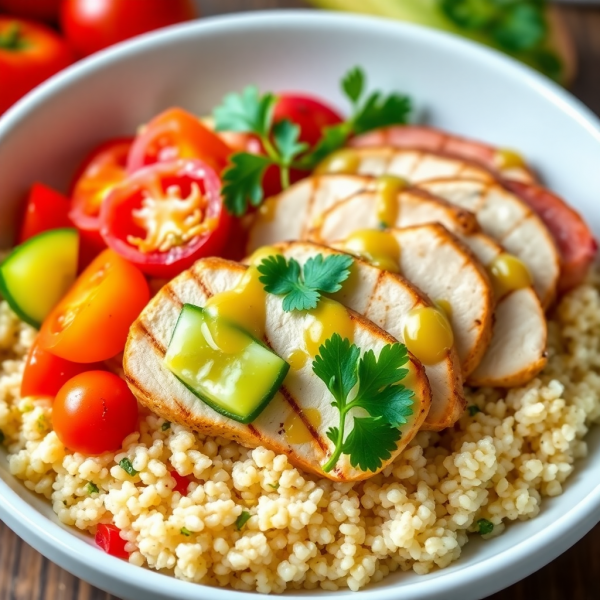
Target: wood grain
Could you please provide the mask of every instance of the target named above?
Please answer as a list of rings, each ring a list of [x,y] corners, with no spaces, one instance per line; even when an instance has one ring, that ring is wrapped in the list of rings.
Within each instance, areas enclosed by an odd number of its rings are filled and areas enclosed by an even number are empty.
[[[114,597],[89,585],[66,572],[47,560],[13,534],[7,527],[0,523],[0,600],[119,600]],[[600,524],[581,541],[551,564],[519,583],[493,596],[488,600],[597,600],[600,596]],[[572,91],[596,113],[600,115],[600,8],[584,7],[561,7],[560,12],[573,35],[579,51],[579,74]],[[298,0],[201,0],[203,15],[272,8],[305,8],[307,3]]]

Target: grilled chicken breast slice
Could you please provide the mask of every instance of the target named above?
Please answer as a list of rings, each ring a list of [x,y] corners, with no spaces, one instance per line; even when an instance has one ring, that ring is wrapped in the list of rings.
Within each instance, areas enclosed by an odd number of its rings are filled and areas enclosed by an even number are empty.
[[[412,309],[433,305],[425,294],[399,275],[378,269],[365,261],[357,258],[353,267],[354,271],[351,278],[335,297],[341,303],[372,321],[399,341],[404,342],[404,329],[407,315]],[[453,425],[461,415],[465,407],[460,362],[455,348],[451,348],[444,359],[437,364],[425,366],[425,371],[432,390],[432,398],[431,407],[422,428],[438,431]],[[344,252],[310,242],[291,242],[275,246],[287,258],[293,258],[303,265],[310,257],[320,254],[325,256]]]
[[[220,415],[196,397],[165,367],[163,359],[183,304],[205,305],[208,298],[218,293],[235,288],[244,274],[246,267],[237,263],[217,258],[199,260],[193,267],[170,282],[155,296],[131,328],[124,355],[124,371],[129,386],[141,403],[160,416],[204,434],[227,437],[249,447],[264,446],[276,452],[287,454],[293,463],[304,469],[336,481],[352,481],[370,478],[374,473],[361,471],[352,467],[347,456],[343,454],[333,471],[324,474],[321,467],[331,455],[333,447],[325,432],[339,423],[339,413],[331,404],[333,399],[325,385],[312,371],[310,361],[285,382],[280,391],[252,424],[245,425]],[[302,345],[307,316],[302,313],[283,312],[281,298],[268,294],[267,299],[265,342],[280,356],[286,357]],[[415,358],[410,358],[410,387],[415,392],[412,418],[403,428],[403,436],[391,458],[383,464],[382,469],[403,450],[420,428],[429,410],[432,392],[422,366]],[[359,314],[349,311],[354,327],[354,342],[364,351],[371,349],[378,355],[383,346],[396,342],[395,338]],[[302,419],[310,435],[310,442],[298,444],[288,443],[284,424],[291,417]],[[321,416],[321,423],[317,428],[306,416],[308,408],[317,409]]]
[[[550,305],[555,296],[561,265],[560,255],[552,235],[537,214],[515,195],[497,183],[493,183],[462,179],[447,179],[422,182],[417,186],[475,214],[483,232],[501,244],[507,251],[521,259],[528,267],[534,282],[533,286],[544,308]]]

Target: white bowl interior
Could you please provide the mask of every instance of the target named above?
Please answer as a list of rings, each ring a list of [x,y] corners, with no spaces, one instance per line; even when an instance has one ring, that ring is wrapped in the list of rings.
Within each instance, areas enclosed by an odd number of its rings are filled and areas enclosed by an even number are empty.
[[[425,122],[522,151],[550,185],[579,209],[600,235],[600,212],[596,207],[600,181],[600,128],[594,117],[575,100],[538,75],[494,53],[434,32],[371,18],[288,12],[209,20],[179,27],[129,43],[85,61],[42,87],[0,120],[0,244],[9,245],[21,199],[31,182],[39,180],[64,189],[83,153],[105,138],[134,132],[139,124],[170,105],[179,105],[200,114],[209,112],[225,93],[252,83],[266,90],[302,90],[316,93],[345,109],[338,82],[349,67],[363,65],[372,88],[406,91],[413,97]],[[532,521],[516,524],[500,537],[488,542],[473,540],[464,550],[463,558],[448,568],[423,577],[410,573],[396,574],[358,594],[369,600],[390,600],[401,595],[413,599],[437,598],[469,600],[482,597],[508,585],[548,562],[582,536],[600,517],[600,434],[596,430],[589,435],[590,457],[580,462],[562,497],[545,501],[542,513]],[[147,600],[173,598],[208,598],[216,600],[251,598],[247,594],[197,587],[117,562],[58,528],[51,507],[14,482],[3,459],[0,463],[0,516],[31,543],[65,567],[120,596]],[[312,591],[293,596],[325,596],[325,592]],[[327,596],[357,597],[346,591]]]

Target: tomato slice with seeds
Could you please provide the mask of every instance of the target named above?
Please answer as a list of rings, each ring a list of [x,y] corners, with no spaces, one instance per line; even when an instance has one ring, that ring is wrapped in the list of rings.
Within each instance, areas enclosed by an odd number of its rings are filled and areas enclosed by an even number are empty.
[[[159,162],[165,162],[177,159],[201,159],[218,173],[225,167],[232,152],[228,145],[219,136],[206,126],[194,115],[180,108],[171,108],[160,114],[143,127],[141,132],[135,139],[129,153],[127,167],[130,174],[143,167]]]
[[[231,219],[222,203],[220,179],[211,167],[199,160],[178,160],[165,163],[158,163],[137,171],[120,185],[114,188],[103,205],[101,216],[102,223],[101,234],[109,247],[147,274],[161,278],[171,278],[188,268],[199,258],[219,254],[226,243]]]
[[[80,363],[88,363],[104,361],[123,351],[130,326],[139,315],[149,300],[150,296],[148,285],[144,276],[136,267],[111,250],[105,250],[87,267],[61,301],[45,320],[39,333],[39,344],[42,349],[69,361]]]

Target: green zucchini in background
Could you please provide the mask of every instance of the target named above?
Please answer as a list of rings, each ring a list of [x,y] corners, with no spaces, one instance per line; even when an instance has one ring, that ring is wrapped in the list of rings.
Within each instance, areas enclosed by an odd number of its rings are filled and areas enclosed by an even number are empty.
[[[393,18],[423,25],[458,34],[500,50],[533,67],[562,84],[568,84],[574,77],[576,62],[575,53],[570,40],[554,13],[548,8],[546,0],[309,0],[317,7],[363,13]]]

